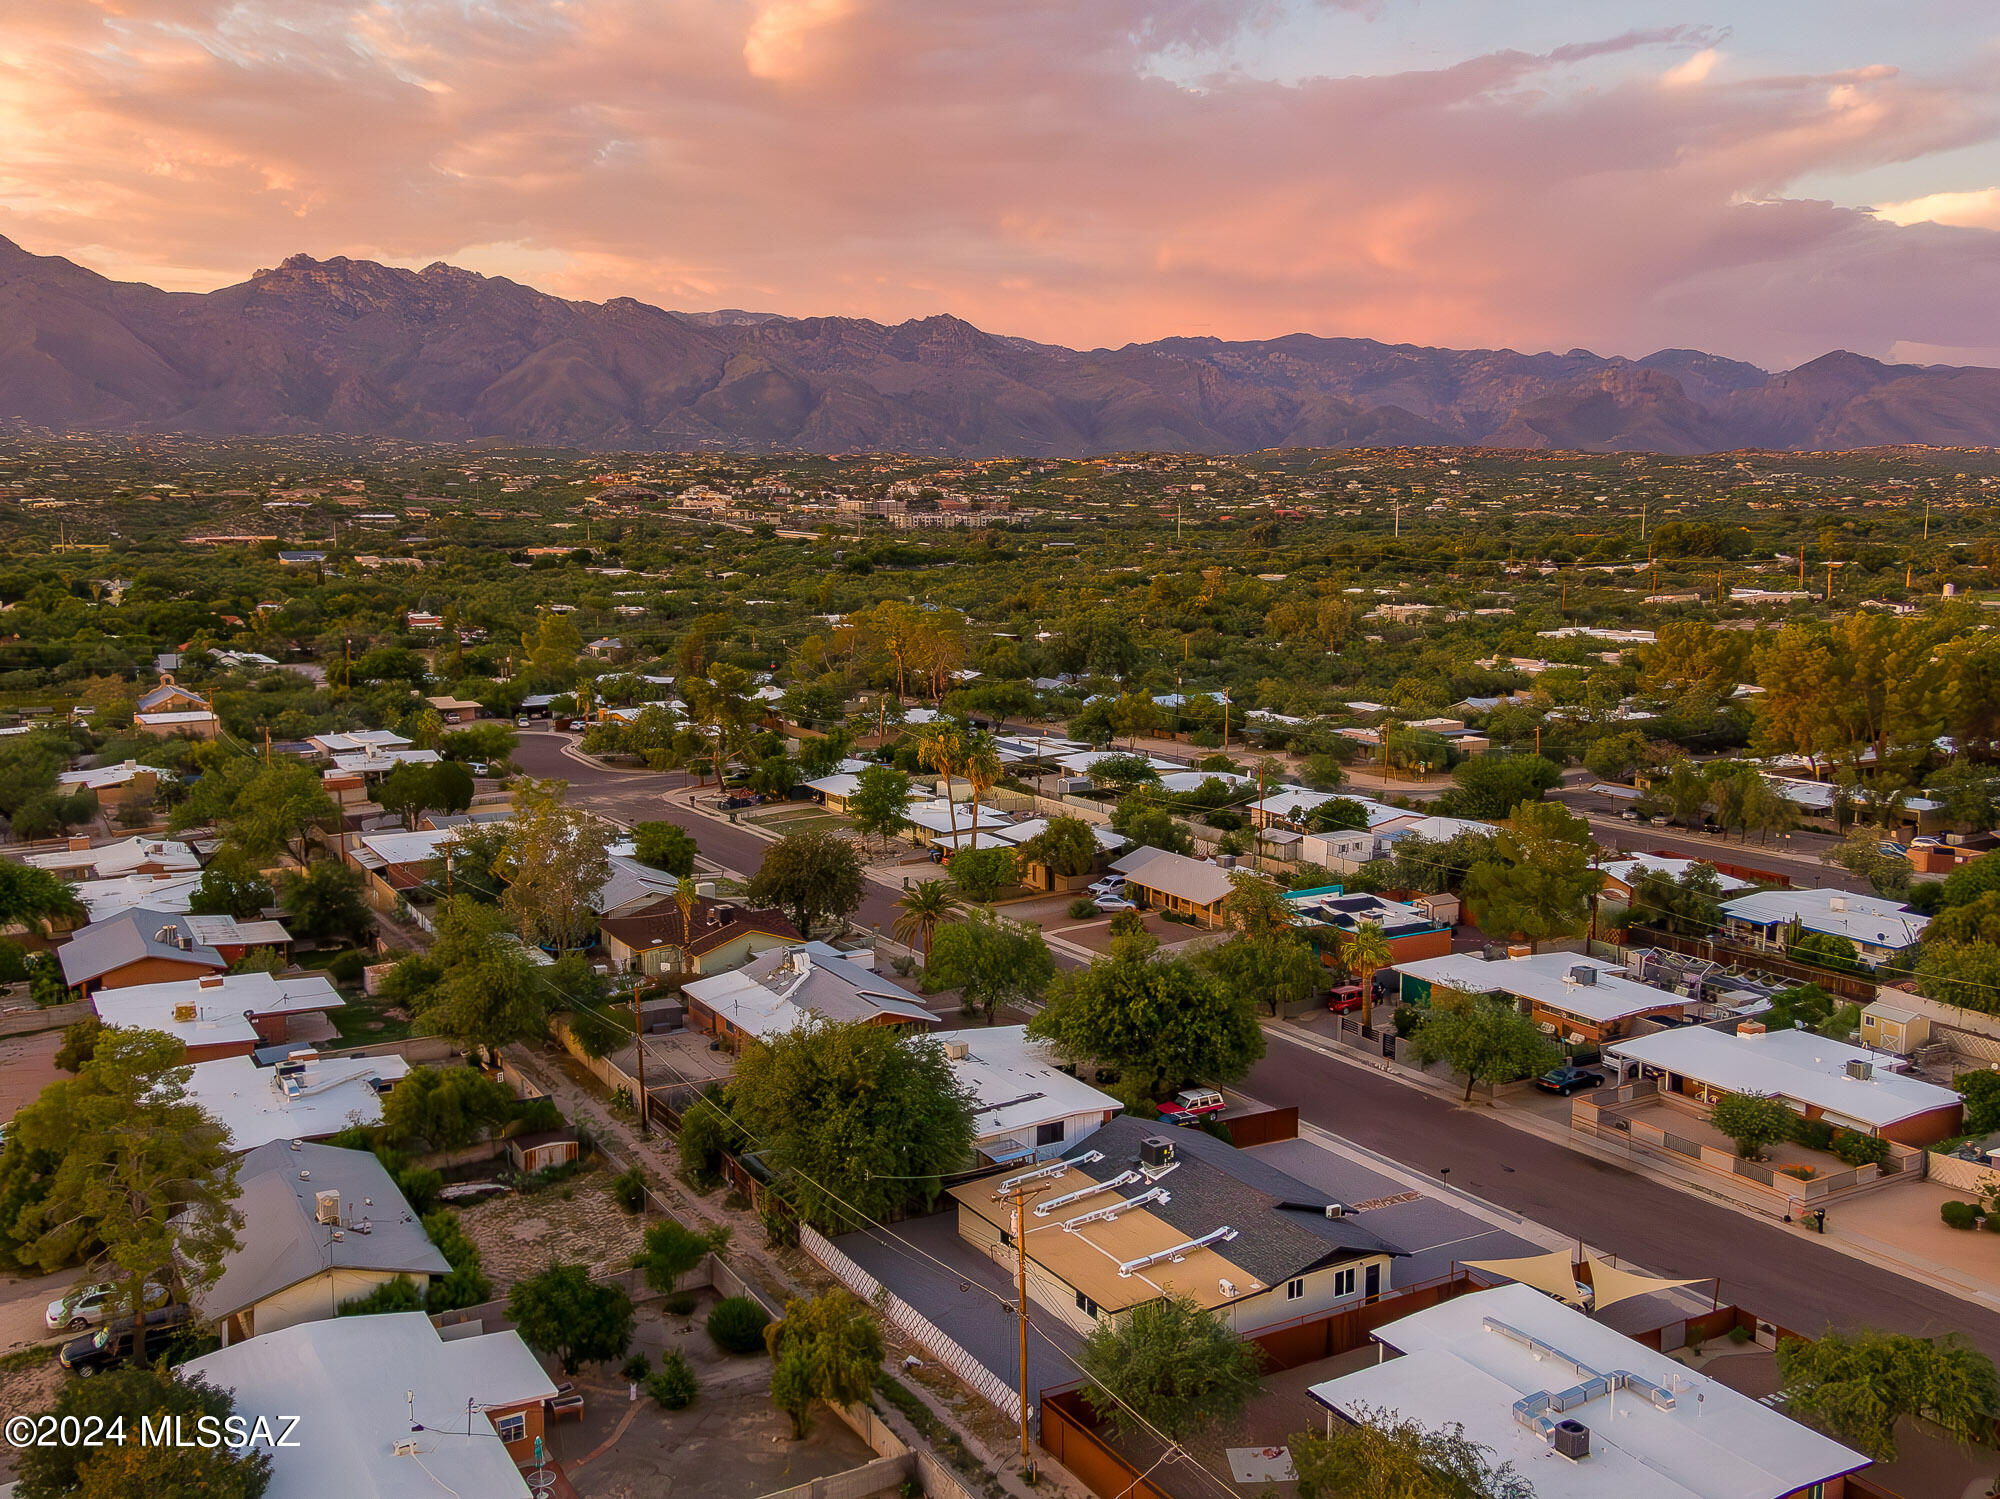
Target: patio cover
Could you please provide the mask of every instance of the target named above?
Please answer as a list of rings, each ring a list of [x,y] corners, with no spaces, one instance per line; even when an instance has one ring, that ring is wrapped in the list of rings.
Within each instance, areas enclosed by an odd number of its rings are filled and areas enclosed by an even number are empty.
[[[1573,1257],[1569,1249],[1558,1249],[1539,1255],[1499,1260],[1463,1262],[1468,1268],[1502,1276],[1551,1295],[1572,1306],[1583,1307],[1584,1299],[1578,1288]]]
[[[1708,1278],[1686,1279],[1661,1278],[1639,1274],[1613,1265],[1592,1252],[1586,1251],[1586,1257],[1590,1266],[1594,1291],[1593,1306],[1599,1312],[1622,1301],[1706,1282]]]

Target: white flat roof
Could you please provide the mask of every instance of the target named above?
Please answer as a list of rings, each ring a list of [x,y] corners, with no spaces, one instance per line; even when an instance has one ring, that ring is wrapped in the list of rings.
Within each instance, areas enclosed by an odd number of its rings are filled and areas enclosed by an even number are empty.
[[[345,1004],[337,990],[322,973],[280,978],[259,972],[217,976],[221,981],[183,980],[98,991],[90,1001],[104,1023],[121,1028],[153,1030],[173,1035],[190,1047],[258,1039],[254,1027],[244,1014],[266,1015],[328,1010]],[[175,1007],[192,1003],[196,1012],[194,1020],[176,1020]]]
[[[1958,1093],[1888,1069],[1898,1059],[1796,1029],[1746,1035],[1726,1033],[1703,1027],[1686,1027],[1607,1044],[1607,1053],[1733,1092],[1759,1092],[1818,1107],[1832,1117],[1872,1129],[1961,1102]],[[1871,1062],[1872,1075],[1864,1080],[1846,1075],[1849,1060]]]
[[[1706,861],[1634,852],[1600,866],[1605,875],[1629,886],[1648,872],[1661,874],[1678,881],[1695,865]],[[1716,871],[1716,877],[1724,893],[1749,889],[1751,883]]]
[[[74,886],[74,893],[86,908],[91,923],[102,921],[129,909],[142,908],[173,914],[186,913],[194,893],[200,885],[201,876],[195,872],[155,875],[130,874],[118,878],[86,880]]]
[[[467,1499],[527,1499],[530,1490],[488,1419],[476,1408],[527,1404],[556,1395],[554,1382],[514,1330],[445,1340],[421,1311],[306,1321],[188,1361],[180,1372],[234,1392],[237,1414],[249,1420],[302,1417],[291,1437],[299,1446],[272,1450],[272,1475],[265,1499],[401,1499],[455,1493]],[[396,1455],[398,1443],[415,1443],[415,1455]]]
[[[1784,924],[1797,919],[1806,930],[1845,937],[1857,943],[1898,949],[1916,943],[1930,919],[1912,911],[1902,903],[1867,894],[1827,889],[1762,890],[1723,902],[1720,908],[1727,918],[1766,927]]]
[[[1478,993],[1499,990],[1600,1023],[1686,1003],[1683,997],[1628,978],[1619,967],[1572,952],[1557,951],[1488,961],[1475,953],[1456,953],[1394,965],[1397,971],[1429,982]],[[1575,968],[1590,968],[1598,973],[1595,983],[1576,982],[1568,976]]]
[[[323,1138],[355,1124],[374,1125],[382,1120],[381,1098],[374,1085],[377,1079],[394,1083],[408,1074],[410,1064],[398,1054],[308,1061],[295,1090],[287,1091],[274,1067],[259,1067],[249,1056],[236,1056],[194,1064],[187,1088],[188,1096],[223,1126],[232,1151],[242,1152],[276,1139]]]
[[[968,1047],[968,1056],[949,1062],[955,1078],[975,1100],[973,1122],[975,1138],[981,1140],[1082,1114],[1122,1109],[1120,1101],[1060,1069],[1048,1043],[1028,1040],[1024,1024],[934,1032],[929,1038],[947,1046],[960,1042]]]
[[[1866,1457],[1524,1285],[1509,1284],[1451,1299],[1377,1330],[1375,1338],[1405,1355],[1311,1388],[1312,1398],[1333,1409],[1386,1408],[1429,1427],[1462,1422],[1467,1437],[1491,1449],[1494,1465],[1511,1461],[1540,1499],[1776,1499],[1868,1465]],[[1538,1392],[1565,1392],[1592,1376],[1623,1372],[1639,1377],[1662,1389],[1673,1404],[1664,1410],[1637,1389],[1627,1388],[1573,1405],[1559,1415],[1589,1427],[1590,1453],[1578,1462],[1562,1457],[1540,1435],[1514,1418],[1515,1401]],[[1493,1326],[1496,1322],[1541,1342],[1541,1353]]]
[[[118,877],[147,864],[156,864],[169,871],[199,872],[200,862],[187,843],[134,836],[120,841],[82,850],[65,849],[26,856],[24,862],[35,867],[50,869],[92,868],[99,878]]]

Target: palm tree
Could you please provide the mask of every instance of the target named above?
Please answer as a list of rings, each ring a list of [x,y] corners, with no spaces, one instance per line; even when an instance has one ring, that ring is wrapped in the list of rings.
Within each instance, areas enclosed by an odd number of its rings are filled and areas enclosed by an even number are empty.
[[[698,883],[691,877],[682,877],[677,881],[674,897],[683,919],[683,941],[680,967],[684,969],[689,966],[688,952],[691,945],[693,934],[692,918],[699,899]]]
[[[906,946],[919,947],[927,962],[935,929],[960,909],[960,902],[945,880],[930,879],[918,882],[907,890],[896,904],[900,913],[891,929],[894,937]]]
[[[917,742],[918,761],[942,775],[953,852],[957,850],[955,808],[951,800],[952,780],[959,772],[965,750],[963,733],[954,725],[944,722],[935,722],[924,730]]]
[[[958,767],[960,775],[967,780],[972,792],[972,810],[969,846],[977,850],[977,829],[980,799],[1004,776],[1004,770],[991,736],[981,730],[964,736],[961,743],[962,756]]]
[[[1361,922],[1344,945],[1343,959],[1359,979],[1362,990],[1362,1012],[1365,1022],[1371,1022],[1374,999],[1372,981],[1376,971],[1393,963],[1394,955],[1379,922]]]

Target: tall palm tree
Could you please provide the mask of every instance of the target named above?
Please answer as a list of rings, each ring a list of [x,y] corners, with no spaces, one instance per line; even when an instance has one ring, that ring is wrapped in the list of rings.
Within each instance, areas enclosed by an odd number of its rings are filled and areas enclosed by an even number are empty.
[[[980,800],[1004,775],[1004,768],[991,736],[982,730],[965,735],[962,741],[962,757],[958,767],[960,775],[968,781],[972,794],[970,846],[976,850]]]
[[[927,726],[918,739],[917,752],[919,762],[936,771],[944,779],[944,790],[953,851],[957,849],[955,807],[951,800],[952,781],[959,772],[964,754],[964,736],[956,725],[940,721]]]
[[[1371,1022],[1374,1000],[1372,981],[1377,971],[1393,963],[1394,955],[1379,922],[1361,922],[1344,946],[1343,957],[1350,969],[1355,972],[1361,984],[1364,1022]]]
[[[698,884],[692,877],[682,877],[677,881],[674,897],[683,919],[683,941],[681,963],[683,970],[689,966],[688,954],[693,934],[692,920],[694,911],[699,899]]]
[[[900,913],[891,929],[894,937],[905,945],[920,948],[927,962],[936,928],[960,909],[960,902],[946,881],[938,878],[916,882],[896,903]]]

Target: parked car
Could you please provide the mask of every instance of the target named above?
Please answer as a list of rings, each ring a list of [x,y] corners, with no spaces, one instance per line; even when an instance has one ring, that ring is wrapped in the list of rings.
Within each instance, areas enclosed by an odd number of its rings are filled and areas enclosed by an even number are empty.
[[[1098,911],[1104,913],[1115,913],[1138,910],[1135,903],[1116,894],[1099,895],[1093,902]]]
[[[1894,841],[1882,841],[1877,844],[1877,852],[1890,857],[1907,857],[1907,851],[1902,844]]]
[[[1101,879],[1087,887],[1087,893],[1093,897],[1121,894],[1126,884],[1126,876],[1119,874],[1111,874]]]
[[[1541,1090],[1567,1097],[1576,1092],[1601,1086],[1605,1080],[1603,1074],[1564,1064],[1536,1078],[1535,1086]]]
[[[52,1331],[100,1326],[110,1314],[119,1288],[109,1283],[96,1283],[50,1303],[45,1312],[45,1326]],[[163,1305],[170,1299],[167,1290],[156,1282],[148,1281],[145,1287],[145,1301],[150,1308]]]
[[[516,718],[516,726],[519,728],[529,728],[531,725],[531,720],[525,716]]]
[[[1620,811],[1620,817],[1624,820],[1631,822],[1637,822],[1641,821],[1641,814],[1635,810],[1628,808]]]
[[[1160,1107],[1159,1116],[1162,1121],[1177,1124],[1193,1124],[1210,1115],[1221,1112],[1225,1106],[1223,1096],[1215,1089],[1190,1089],[1177,1092],[1173,1101]]]
[[[117,1366],[132,1357],[135,1323],[128,1315],[64,1345],[59,1355],[61,1366],[87,1379],[100,1370]],[[149,1343],[190,1321],[191,1309],[182,1303],[144,1312],[144,1325]]]
[[[1328,993],[1327,1008],[1338,1015],[1358,1011],[1363,1008],[1363,992],[1360,984],[1346,984],[1333,989]]]

